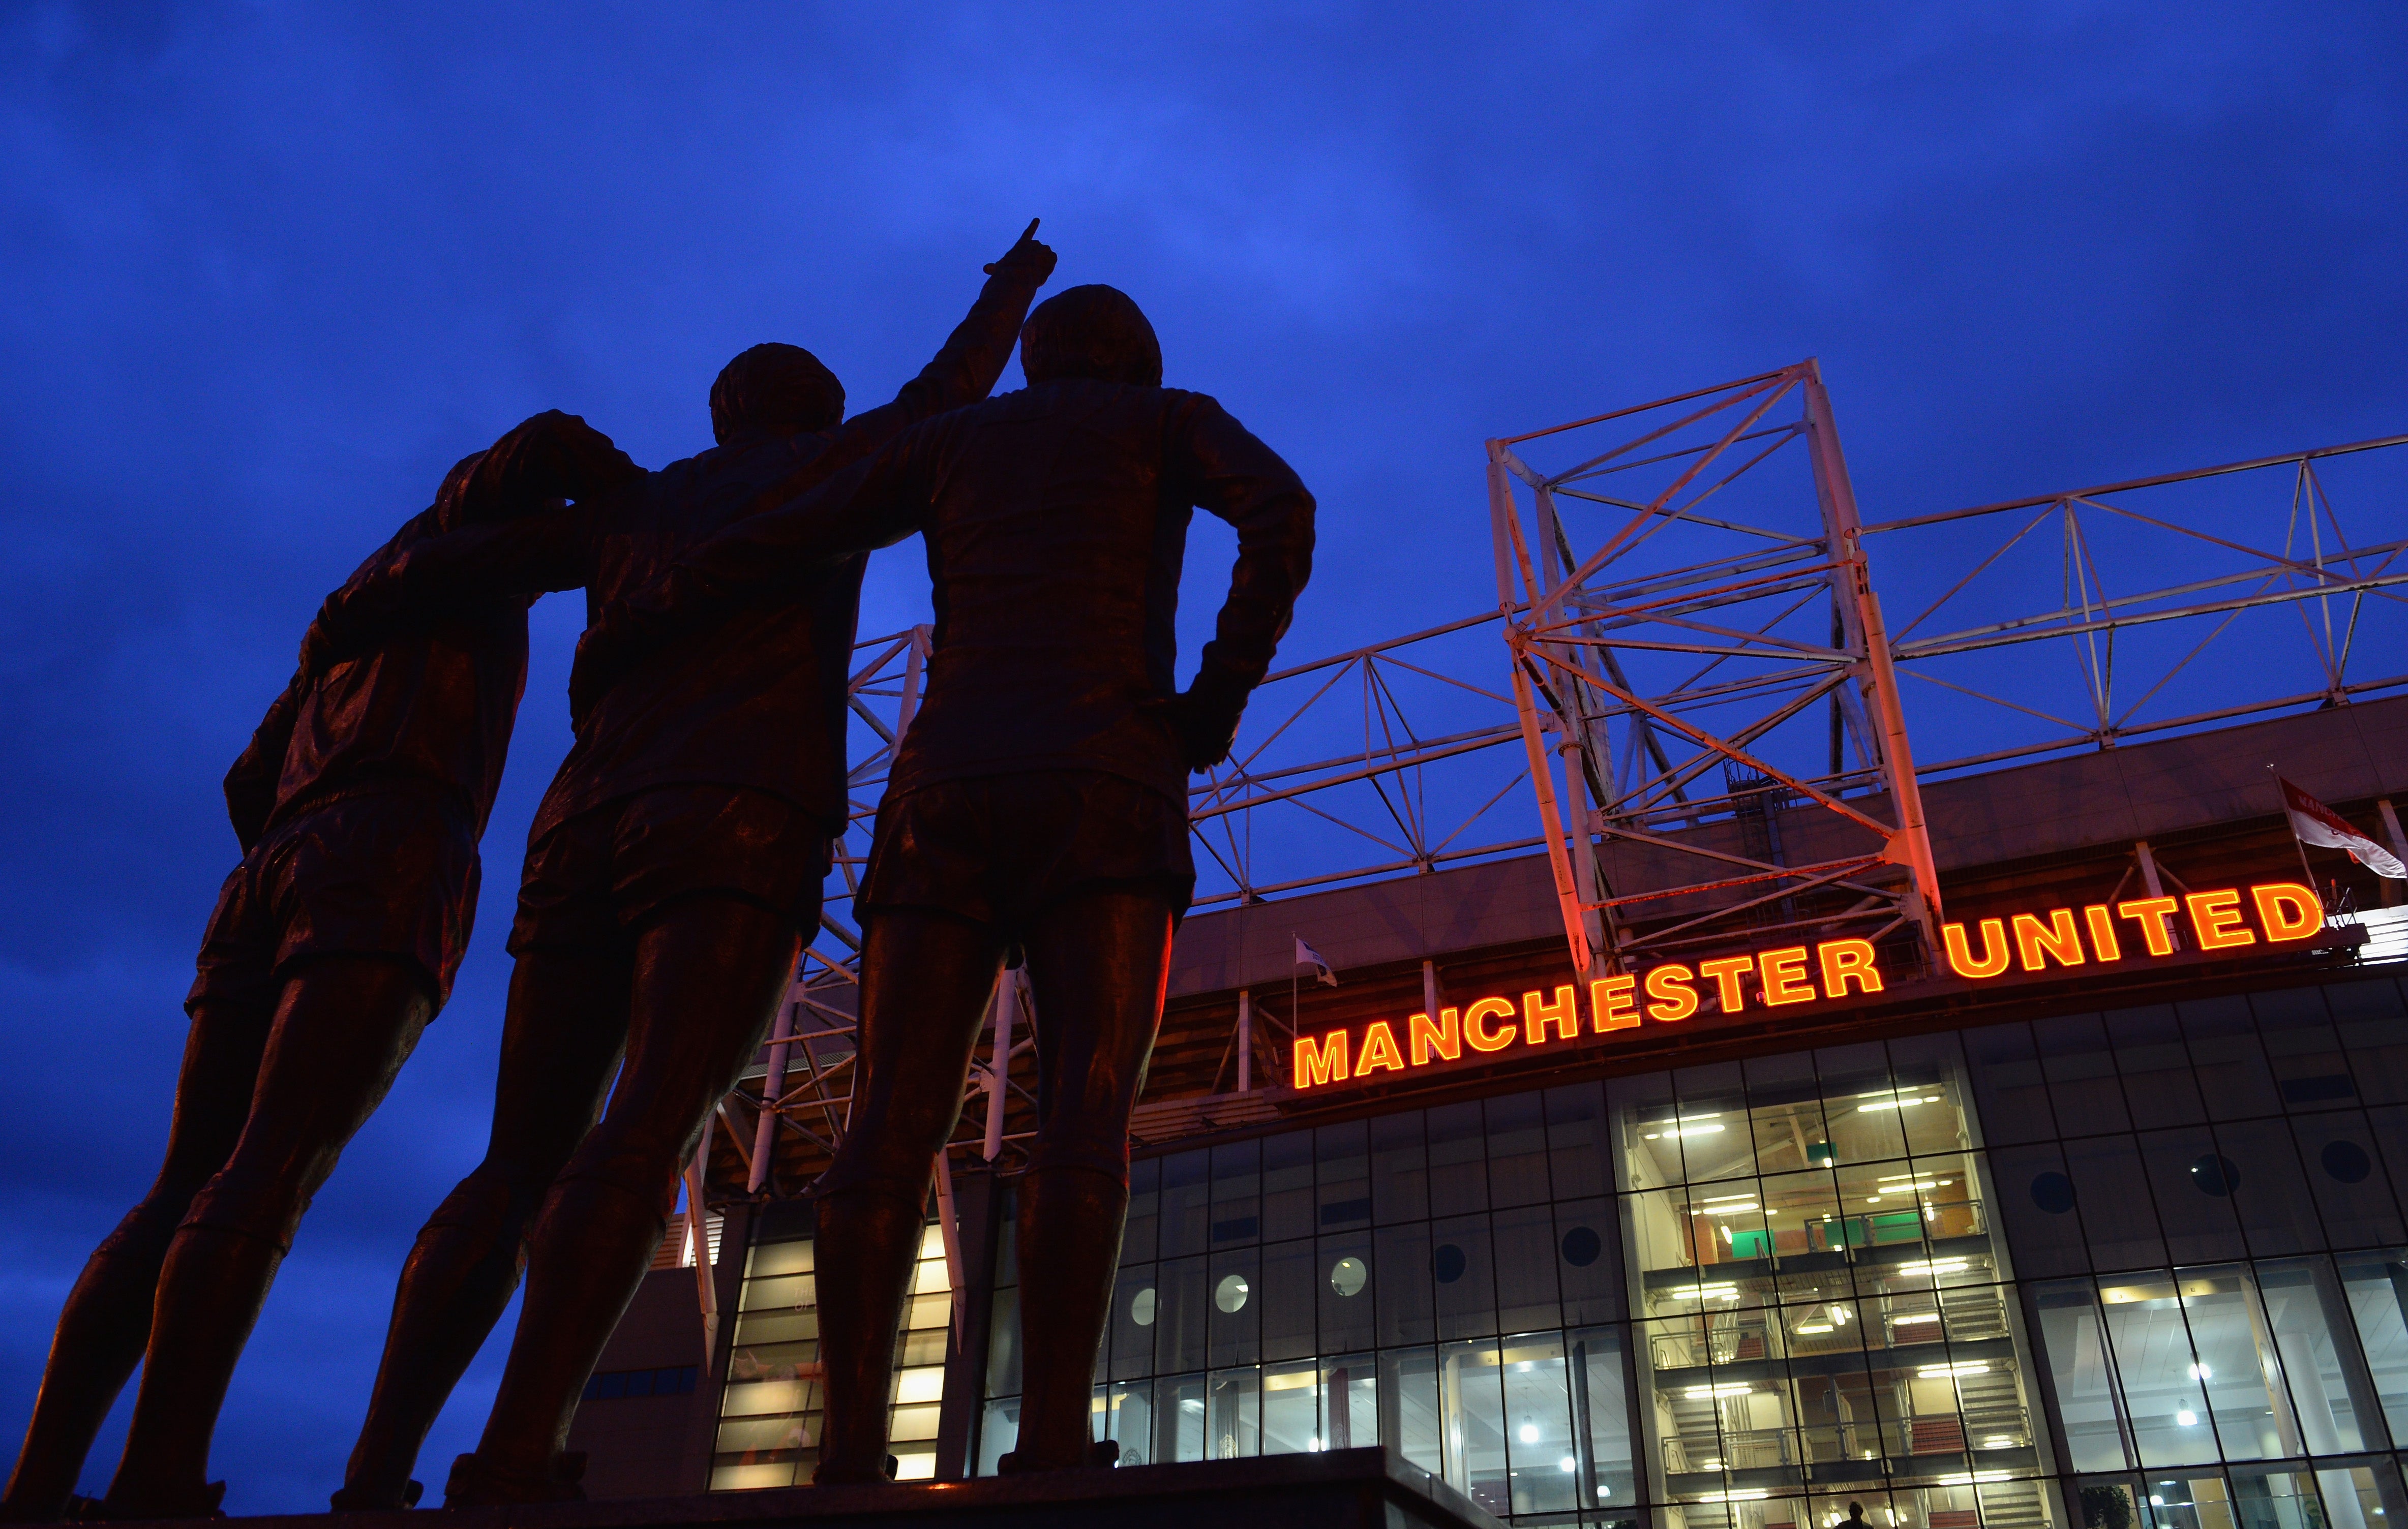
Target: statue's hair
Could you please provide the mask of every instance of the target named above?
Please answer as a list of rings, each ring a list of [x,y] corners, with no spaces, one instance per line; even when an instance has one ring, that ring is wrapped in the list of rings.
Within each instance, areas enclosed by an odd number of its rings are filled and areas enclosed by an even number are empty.
[[[814,355],[799,347],[773,342],[753,346],[732,359],[723,370],[710,390],[710,406],[715,439],[723,446],[770,436],[800,434],[832,428],[843,419],[845,393],[841,383]]]
[[[1110,285],[1093,284],[1071,287],[1044,302],[1030,314],[1021,333],[1021,361],[1031,385],[1064,378],[1082,378],[1156,388],[1161,384],[1163,366],[1158,338],[1149,321],[1132,299]]]

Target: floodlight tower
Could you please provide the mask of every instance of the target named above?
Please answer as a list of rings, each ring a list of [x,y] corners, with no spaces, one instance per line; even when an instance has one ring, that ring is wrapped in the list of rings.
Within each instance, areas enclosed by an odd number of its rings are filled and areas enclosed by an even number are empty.
[[[1755,936],[1841,927],[1876,938],[1911,926],[1933,950],[1941,899],[1887,636],[1861,546],[1862,529],[1818,364],[1811,358],[1774,372],[1487,443],[1487,484],[1498,594],[1523,738],[1573,966],[1580,972],[1728,939],[1742,916]],[[1735,836],[1729,826],[1780,795],[1822,807],[1842,832],[1810,836],[1823,856],[1804,865]],[[1605,535],[1584,554],[1561,507],[1605,508]],[[1829,707],[1828,760],[1812,749],[1815,701]],[[1723,793],[1698,795],[1699,778],[1720,764]],[[1570,464],[1543,470],[1530,457],[1568,450]]]

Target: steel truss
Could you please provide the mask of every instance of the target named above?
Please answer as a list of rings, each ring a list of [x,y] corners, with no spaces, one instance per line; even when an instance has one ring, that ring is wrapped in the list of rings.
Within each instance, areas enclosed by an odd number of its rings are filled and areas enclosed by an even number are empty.
[[[1941,899],[1882,612],[1868,578],[1856,503],[1820,374],[1812,359],[1771,373],[1488,443],[1488,494],[1498,596],[1522,736],[1574,969],[1624,968],[1639,958],[1751,934],[1824,927],[1881,938],[1912,925],[1930,947]],[[1766,818],[1786,800],[1818,807],[1842,830],[1810,865],[1708,825]],[[1643,887],[1614,885],[1606,863],[1621,846],[1650,868]],[[1531,456],[1570,456],[1567,465],[1541,469]]]
[[[2408,673],[2354,674],[2353,657],[2408,644],[2408,539],[2352,544],[2327,481],[2339,459],[2355,458],[2363,497],[2392,504],[2408,483],[2407,435],[1884,522],[1861,522],[1818,368],[1812,359],[1775,372],[1488,443],[1489,506],[1499,599],[1526,757],[1575,966],[1597,955],[1612,965],[1733,937],[1853,927],[1876,938],[1911,922],[1929,941],[1942,907],[1917,780],[2400,689]],[[1842,832],[1808,836],[1834,850],[1803,864],[1732,843],[1730,828],[1790,805],[1816,806]],[[1909,678],[1927,735],[2024,733],[2015,742],[1918,764],[1909,748],[1899,677]],[[1865,548],[1877,536],[1885,583],[1916,594],[1916,614],[1888,634]],[[1616,889],[1606,871],[1617,849],[1654,852],[1642,883]],[[2213,646],[2240,665],[2200,663]]]

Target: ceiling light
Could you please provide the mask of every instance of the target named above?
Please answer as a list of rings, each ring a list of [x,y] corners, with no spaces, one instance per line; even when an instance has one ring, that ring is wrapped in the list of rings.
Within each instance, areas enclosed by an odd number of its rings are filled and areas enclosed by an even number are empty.
[[[1685,1388],[1683,1393],[1684,1397],[1691,1399],[1719,1398],[1750,1393],[1754,1389],[1751,1384],[1732,1382]],[[1526,1439],[1525,1442],[1531,1442],[1535,1439]]]
[[[2177,1410],[2176,1419],[2178,1425],[2185,1427],[2195,1426],[2199,1421],[2196,1412],[2187,1408]]]
[[[1918,1375],[1926,1379],[1987,1374],[1991,1367],[1986,1362],[1956,1362],[1948,1364],[1923,1366],[1918,1369]]]

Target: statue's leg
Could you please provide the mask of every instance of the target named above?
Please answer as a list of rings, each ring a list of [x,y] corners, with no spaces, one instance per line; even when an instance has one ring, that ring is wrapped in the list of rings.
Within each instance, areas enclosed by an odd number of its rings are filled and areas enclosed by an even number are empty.
[[[1022,1302],[1024,1387],[1015,1465],[1022,1470],[1072,1466],[1089,1461],[1093,1365],[1109,1313],[1127,1203],[1127,1126],[1151,1055],[1164,1001],[1173,925],[1173,902],[1157,890],[1092,891],[1057,903],[1035,920],[1025,946],[1038,1014],[1040,1083],[1039,1134],[1019,1193],[1018,1248],[1021,1290],[1045,1292],[1044,1299]]]
[[[672,903],[636,938],[627,1058],[604,1118],[575,1153],[546,1198],[529,1237],[527,1293],[501,1385],[478,1450],[454,1467],[454,1501],[509,1500],[524,1487],[539,1492],[563,1447],[583,1387],[660,1242],[680,1174],[709,1112],[724,1096],[759,1046],[791,978],[799,945],[797,915],[733,896],[692,895]]]
[[[230,1159],[198,1193],[170,1245],[159,1282],[150,1337],[124,1456],[109,1493],[108,1509],[119,1517],[186,1512],[203,1500],[209,1443],[231,1376],[295,1228],[349,1140],[382,1100],[433,1011],[425,976],[413,962],[382,956],[328,955],[297,965],[284,980],[247,1121]]]
[[[0,1502],[0,1522],[48,1522],[62,1517],[92,1442],[147,1346],[161,1266],[194,1196],[232,1153],[249,1108],[274,1010],[273,993],[264,991],[255,1000],[205,999],[194,1007],[179,1074],[165,1159],[150,1190],[92,1254],[63,1308],[21,1454]]]
[[[882,1481],[896,1330],[922,1235],[934,1156],[953,1133],[983,1010],[1004,954],[993,927],[933,909],[881,908],[867,919],[862,1007],[850,1125],[834,1165],[819,1185],[815,1282],[826,1404],[815,1482]]]
[[[377,1381],[336,1506],[344,1508],[400,1508],[423,1441],[456,1384],[508,1307],[523,1269],[527,1229],[555,1177],[594,1125],[623,1047],[628,1024],[630,964],[624,947],[609,946],[535,947],[519,953],[510,984],[489,1149],[481,1164],[458,1184],[423,1228],[401,1274]]]

